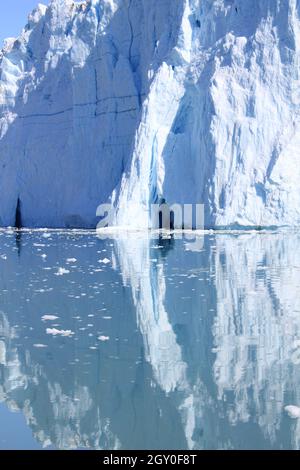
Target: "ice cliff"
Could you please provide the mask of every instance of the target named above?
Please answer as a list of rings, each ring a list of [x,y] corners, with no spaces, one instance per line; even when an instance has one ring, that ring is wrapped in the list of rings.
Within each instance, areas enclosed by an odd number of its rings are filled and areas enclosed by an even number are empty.
[[[97,224],[96,210],[98,205],[111,200],[118,210],[115,224],[143,228],[149,227],[151,203],[164,200],[168,203],[201,203],[205,205],[205,222],[207,227],[234,226],[298,226],[300,221],[300,120],[299,116],[300,92],[299,81],[300,61],[300,1],[296,0],[94,0],[79,3],[68,0],[52,0],[48,8],[40,4],[30,15],[28,23],[19,38],[7,40],[0,55],[0,226],[14,225],[41,226],[93,227]]]

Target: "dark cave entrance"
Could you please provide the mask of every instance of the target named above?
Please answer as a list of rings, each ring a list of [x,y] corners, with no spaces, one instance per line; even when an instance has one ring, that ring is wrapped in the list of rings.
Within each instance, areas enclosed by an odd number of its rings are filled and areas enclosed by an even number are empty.
[[[21,203],[20,198],[18,198],[17,203],[15,215],[15,228],[20,229],[22,228],[22,224],[21,207]]]

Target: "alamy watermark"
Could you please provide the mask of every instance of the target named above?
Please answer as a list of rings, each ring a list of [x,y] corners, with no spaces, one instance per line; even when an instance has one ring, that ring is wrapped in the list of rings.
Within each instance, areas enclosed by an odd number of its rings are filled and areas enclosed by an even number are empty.
[[[183,204],[175,203],[170,205],[164,202],[160,204],[151,204],[149,208],[147,217],[148,223],[148,227],[139,227],[138,220],[131,220],[130,223],[121,224],[123,228],[134,231],[143,229],[154,236],[159,231],[172,233],[173,238],[183,238],[194,244],[194,249],[201,248],[203,244],[201,233],[204,229],[204,204]],[[97,209],[96,216],[100,218],[97,228],[97,233],[101,238],[105,238],[109,235],[109,230],[118,227],[118,221],[122,215],[111,203],[100,204]],[[135,204],[129,204],[126,208],[126,216],[134,218],[139,212],[140,206]]]

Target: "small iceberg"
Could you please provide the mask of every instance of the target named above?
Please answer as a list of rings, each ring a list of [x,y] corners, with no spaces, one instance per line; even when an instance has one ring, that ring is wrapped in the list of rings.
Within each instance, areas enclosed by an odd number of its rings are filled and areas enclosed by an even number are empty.
[[[62,276],[62,275],[70,273],[70,271],[64,268],[60,267],[57,272],[57,273],[54,274],[57,276]]]
[[[59,318],[59,317],[55,315],[51,315],[45,314],[47,315],[44,315],[41,317],[42,321],[53,321]]]
[[[59,330],[55,328],[47,328],[45,333],[55,336],[59,335],[65,337],[69,337],[75,334],[70,330]]]
[[[284,408],[287,413],[289,414],[290,418],[297,419],[299,419],[300,417],[300,407],[298,407],[293,405],[289,405]]]
[[[108,341],[109,340],[109,336],[106,336],[102,335],[98,337],[99,340],[103,342]]]

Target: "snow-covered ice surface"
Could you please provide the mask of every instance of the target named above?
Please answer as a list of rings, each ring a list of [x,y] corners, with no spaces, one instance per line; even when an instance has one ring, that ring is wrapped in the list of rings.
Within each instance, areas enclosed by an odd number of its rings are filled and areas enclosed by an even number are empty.
[[[24,414],[34,447],[109,449],[300,449],[300,233],[291,230],[280,232],[207,233],[195,243],[174,236],[154,238],[147,233],[137,238],[118,233],[117,237],[104,239],[86,231],[31,231],[15,232],[1,230],[0,238],[0,260],[0,447],[30,444],[24,438],[24,425],[16,427],[14,417],[6,409]],[[1,440],[2,430],[13,429],[12,442]],[[66,267],[70,273],[56,277],[58,267]],[[99,265],[99,257],[109,259],[110,263]],[[67,264],[69,258],[76,258],[76,264]],[[40,255],[41,251],[47,255],[45,260]]]
[[[26,226],[71,227],[96,227],[96,206],[111,199],[118,210],[114,224],[148,229],[150,204],[164,199],[169,203],[205,203],[205,222],[208,227],[300,225],[300,147],[299,92],[300,4],[297,0],[93,0],[79,3],[68,0],[53,0],[48,8],[40,4],[31,16],[20,38],[7,40],[0,57],[0,226],[15,225],[18,199],[22,225]]]

